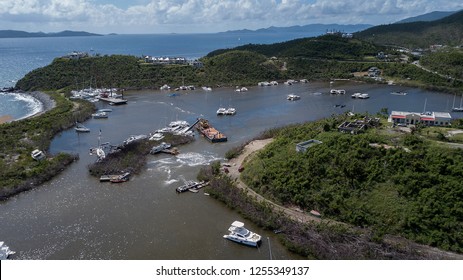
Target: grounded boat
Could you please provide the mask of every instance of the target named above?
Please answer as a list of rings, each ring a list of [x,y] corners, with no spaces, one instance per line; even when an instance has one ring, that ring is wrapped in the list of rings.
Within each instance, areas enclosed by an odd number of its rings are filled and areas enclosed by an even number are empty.
[[[248,88],[244,87],[240,88],[236,88],[235,91],[238,92],[247,92],[248,90]]]
[[[80,123],[76,122],[75,131],[78,132],[90,132],[90,129],[86,127]]]
[[[133,135],[131,136],[124,141],[123,144],[124,146],[134,142],[140,141],[148,138],[148,136],[146,135]]]
[[[95,119],[108,118],[108,114],[105,112],[98,112],[93,114],[92,113],[92,117]]]
[[[234,221],[229,228],[229,234],[222,236],[225,238],[232,241],[242,244],[250,246],[258,247],[261,241],[261,236],[245,228],[243,223],[239,221]]]
[[[154,147],[150,150],[150,154],[156,154],[161,152],[167,149],[171,148],[171,144],[163,142],[159,145]]]
[[[129,180],[130,173],[128,172],[118,175],[102,175],[100,178],[100,182],[104,182],[119,183],[125,182]]]
[[[5,245],[3,241],[0,241],[0,260],[5,260],[9,258],[9,256],[15,254],[15,252],[9,249],[9,247]]]
[[[290,94],[287,96],[287,100],[293,101],[301,99],[300,98],[300,96],[294,94]]]
[[[196,127],[200,133],[202,133],[207,139],[213,143],[220,142],[226,142],[227,140],[227,136],[226,136],[217,130],[209,124],[208,120],[204,119],[198,119],[198,121],[196,125]]]
[[[31,157],[35,160],[39,161],[45,158],[45,154],[40,150],[36,149],[31,152]]]
[[[99,109],[98,112],[112,112],[113,110],[109,108],[105,108],[103,109]]]

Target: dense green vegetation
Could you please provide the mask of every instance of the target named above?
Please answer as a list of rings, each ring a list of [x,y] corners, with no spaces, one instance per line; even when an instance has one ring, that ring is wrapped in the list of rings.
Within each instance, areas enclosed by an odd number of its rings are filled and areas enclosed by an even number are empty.
[[[427,68],[442,74],[458,79],[463,80],[463,51],[460,49],[445,49],[441,51],[428,54],[420,58],[420,63]]]
[[[260,44],[250,44],[237,47],[231,50],[250,51],[264,55],[268,57],[301,58],[347,60],[363,60],[365,56],[375,55],[380,51],[384,50],[384,47],[380,48],[370,43],[363,41],[353,39],[343,38],[337,35],[325,35],[319,37],[298,39],[285,42],[266,45]],[[228,49],[224,49],[214,51],[208,54],[207,57],[211,57],[231,51]]]
[[[376,26],[360,32],[355,33],[355,37],[360,39],[369,41],[379,45],[393,45],[405,47],[412,49],[417,47],[426,48],[434,44],[448,45],[457,46],[463,44],[463,10],[442,19],[429,22],[422,22],[401,23]]]
[[[463,150],[440,145],[412,134],[405,135],[386,129],[371,129],[366,134],[348,135],[337,132],[337,127],[344,118],[340,116],[316,122],[294,126],[284,129],[276,136],[274,141],[246,165],[242,177],[249,186],[270,199],[286,205],[296,205],[305,210],[317,209],[324,216],[358,226],[372,228],[378,238],[384,234],[393,234],[402,236],[418,242],[458,252],[463,252],[463,239],[461,233],[463,229],[463,184]],[[309,139],[317,139],[324,143],[312,147],[305,153],[296,153],[294,144]],[[395,148],[371,147],[370,143],[387,144]]]
[[[270,203],[260,202],[248,195],[246,191],[237,188],[234,181],[220,172],[220,163],[216,162],[201,169],[198,175],[198,180],[204,180],[210,182],[206,190],[212,197],[221,201],[261,227],[268,230],[276,230],[282,233],[278,235],[281,242],[291,251],[307,258],[314,259],[433,259],[437,257],[423,253],[418,253],[408,248],[407,242],[400,242],[400,246],[392,246],[384,242],[377,242],[371,232],[357,229],[347,225],[335,224],[326,221],[305,223],[292,219],[274,208]]]
[[[31,151],[35,149],[46,151],[52,138],[58,133],[74,125],[75,121],[84,121],[94,110],[93,104],[86,102],[71,102],[60,95],[51,94],[56,103],[56,107],[46,113],[36,117],[4,124],[0,124],[0,179],[0,198],[4,198],[19,191],[27,189],[37,185],[51,178],[56,174],[64,169],[65,166],[76,159],[76,155],[70,155],[62,154],[49,156],[46,160],[36,161],[31,158]]]

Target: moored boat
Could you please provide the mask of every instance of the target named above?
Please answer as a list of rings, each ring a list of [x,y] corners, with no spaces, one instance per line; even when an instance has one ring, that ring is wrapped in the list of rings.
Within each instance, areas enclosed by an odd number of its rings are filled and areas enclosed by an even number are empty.
[[[229,228],[229,232],[228,234],[223,236],[225,238],[232,241],[242,244],[250,246],[258,247],[261,241],[261,236],[245,228],[243,223],[239,221],[234,221]]]
[[[394,91],[396,92],[391,92],[392,95],[398,95],[403,96],[407,95],[407,92],[399,91]]]

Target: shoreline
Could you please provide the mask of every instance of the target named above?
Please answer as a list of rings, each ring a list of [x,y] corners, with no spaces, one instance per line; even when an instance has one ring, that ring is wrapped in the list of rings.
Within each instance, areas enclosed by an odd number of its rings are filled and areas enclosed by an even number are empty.
[[[265,203],[275,212],[281,213],[293,221],[307,226],[311,226],[319,224],[334,226],[345,226],[354,229],[354,226],[334,220],[326,218],[321,218],[309,215],[298,208],[288,207],[277,203],[264,197],[249,187],[241,179],[240,172],[240,168],[254,157],[260,151],[275,140],[274,137],[260,140],[254,140],[245,145],[238,156],[229,160],[230,167],[228,167],[229,173],[225,174],[235,183],[235,187],[243,192],[246,196],[251,197],[259,204]],[[406,238],[389,234],[386,234],[379,244],[381,246],[386,246],[390,249],[399,251],[403,250],[407,257],[413,256],[418,259],[455,260],[459,260],[463,259],[463,255],[452,251],[448,251],[435,247],[418,243]],[[368,230],[360,231],[360,235],[367,236],[370,234]],[[389,257],[386,253],[385,257]]]
[[[10,115],[4,115],[0,116],[0,124],[13,122],[39,116],[39,115],[43,114],[52,109],[56,106],[56,102],[47,94],[43,92],[35,91],[33,92],[12,92],[8,94],[20,96],[24,98],[30,99],[26,102],[37,103],[39,106],[39,111],[30,113],[26,115],[19,118],[15,118]]]

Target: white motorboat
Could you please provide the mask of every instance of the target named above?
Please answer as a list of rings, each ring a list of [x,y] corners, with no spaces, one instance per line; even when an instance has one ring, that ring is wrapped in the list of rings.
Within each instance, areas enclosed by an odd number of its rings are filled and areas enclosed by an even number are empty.
[[[163,142],[159,145],[154,147],[150,150],[150,154],[156,154],[164,150],[171,148],[171,144]]]
[[[46,157],[44,153],[40,150],[36,149],[31,152],[31,157],[35,160],[39,161],[45,158]]]
[[[290,94],[287,96],[287,100],[293,101],[301,99],[300,98],[300,96],[294,94]]]
[[[358,92],[353,94],[350,96],[353,98],[359,98],[359,96],[363,93]]]
[[[128,145],[128,144],[140,141],[149,137],[146,135],[132,135],[123,142],[124,145]]]
[[[244,87],[240,88],[236,88],[235,91],[238,92],[247,92],[248,90],[248,88]]]
[[[9,256],[15,254],[15,252],[9,249],[9,247],[5,245],[3,241],[0,241],[0,260],[4,260],[8,259]]]
[[[222,107],[220,107],[217,111],[217,115],[225,115],[227,110],[226,108]]]
[[[236,109],[232,107],[230,107],[226,109],[225,114],[228,115],[235,115],[236,113]]]
[[[155,133],[148,139],[151,141],[159,141],[163,139],[164,137],[165,136],[161,133]]]
[[[229,234],[222,236],[225,238],[232,241],[242,244],[250,246],[258,247],[261,241],[261,236],[245,228],[243,223],[239,221],[234,221],[229,228]]]

